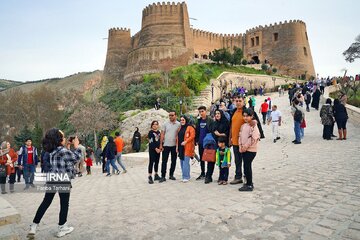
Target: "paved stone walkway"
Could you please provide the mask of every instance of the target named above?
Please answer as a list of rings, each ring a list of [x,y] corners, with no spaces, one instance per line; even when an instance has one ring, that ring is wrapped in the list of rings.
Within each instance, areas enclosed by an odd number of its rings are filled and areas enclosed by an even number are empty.
[[[147,183],[147,164],[133,164],[128,173],[110,177],[101,176],[98,166],[93,169],[94,174],[76,179],[73,183],[68,221],[75,227],[74,232],[63,239],[241,239],[360,239],[360,129],[348,124],[348,141],[326,141],[322,139],[322,129],[318,111],[313,110],[306,115],[308,126],[305,131],[305,138],[302,145],[292,145],[294,136],[287,95],[280,98],[274,95],[274,102],[278,105],[284,116],[284,122],[281,128],[281,139],[276,144],[271,141],[270,127],[265,125],[265,135],[268,137],[260,142],[259,151],[253,166],[255,191],[251,192],[238,192],[238,186],[219,186],[215,183],[206,185],[193,179],[199,174],[199,166],[193,165],[191,170],[192,178],[188,184],[177,181],[168,181],[151,185]],[[22,220],[17,229],[21,238],[25,238],[30,223],[44,195],[37,193],[17,193],[4,196],[21,214]],[[57,229],[59,200],[57,196],[43,219],[36,239],[52,239]],[[180,167],[178,163],[176,177],[180,179]],[[235,168],[231,167],[230,179],[233,178]],[[261,102],[263,98],[258,98],[257,105]],[[218,171],[214,173],[217,180]]]

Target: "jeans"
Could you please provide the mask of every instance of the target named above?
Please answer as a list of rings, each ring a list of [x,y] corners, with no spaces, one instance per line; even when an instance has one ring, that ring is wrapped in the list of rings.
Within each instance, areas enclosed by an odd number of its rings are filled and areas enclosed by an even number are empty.
[[[304,137],[304,128],[300,128],[300,136],[302,140]]]
[[[266,123],[267,113],[268,112],[261,112],[262,114],[263,124],[265,124]]]
[[[121,152],[118,152],[116,156],[116,160],[119,165],[120,165],[123,170],[126,170],[125,165],[123,163],[121,158],[122,154]]]
[[[233,149],[233,150],[235,158],[235,179],[242,179],[242,160],[243,158],[242,153],[239,152],[239,146],[235,146],[234,144]]]
[[[244,173],[246,177],[246,185],[251,186],[253,185],[252,178],[252,162],[256,155],[256,152],[248,152],[248,151],[241,154],[243,155],[244,165]]]
[[[220,173],[219,174],[219,180],[222,181],[228,181],[229,169],[230,168],[226,167],[222,168],[220,165],[219,169]]]
[[[115,159],[108,159],[106,162],[106,169],[108,174],[110,174],[110,163],[112,167],[117,171],[119,171],[119,170],[116,165],[115,163]]]
[[[201,175],[203,175],[204,177],[205,173],[205,161],[202,161],[202,157],[204,150],[203,146],[201,146],[203,145],[199,143],[198,147],[200,160],[201,171]]]
[[[171,152],[171,163],[170,172],[170,176],[173,176],[176,166],[177,155],[176,150],[176,146],[164,146],[164,150],[162,154],[162,163],[161,174],[165,179],[167,168],[167,163],[170,152]]]
[[[158,153],[154,150],[156,149],[149,149],[149,158],[148,173],[151,174],[152,174],[153,167],[156,174],[158,172],[158,168],[160,156],[160,153]]]
[[[61,225],[65,224],[67,222],[67,218],[69,205],[70,192],[62,193],[59,192],[60,201],[60,205],[59,222],[58,224]],[[47,192],[40,206],[39,207],[33,220],[33,223],[39,224],[42,218],[49,206],[50,206],[55,195],[55,192]]]
[[[25,182],[27,184],[33,184],[34,177],[34,173],[36,169],[35,165],[31,164],[28,164],[23,166],[23,170]]]
[[[189,180],[190,178],[190,157],[185,156],[183,161],[180,158],[180,163],[182,171],[182,179],[185,180]]]
[[[296,121],[294,121],[294,125],[295,139],[297,142],[301,142],[301,129],[300,127],[301,123]]]

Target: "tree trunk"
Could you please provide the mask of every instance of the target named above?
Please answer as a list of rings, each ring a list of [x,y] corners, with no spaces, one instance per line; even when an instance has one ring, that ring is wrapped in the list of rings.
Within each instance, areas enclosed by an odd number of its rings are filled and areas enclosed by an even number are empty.
[[[97,141],[97,137],[96,130],[93,130],[94,136],[94,145],[95,143],[94,149],[97,149],[98,145]]]

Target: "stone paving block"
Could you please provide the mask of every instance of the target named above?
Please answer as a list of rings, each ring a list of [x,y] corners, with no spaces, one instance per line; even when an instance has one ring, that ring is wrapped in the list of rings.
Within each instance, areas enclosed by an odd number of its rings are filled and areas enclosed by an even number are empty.
[[[349,227],[351,229],[352,229],[360,231],[360,223],[358,222],[354,222],[350,224]]]
[[[339,206],[333,209],[332,211],[337,214],[344,215],[349,217],[353,215],[354,213],[354,211],[344,208],[343,205],[339,205]]]
[[[317,234],[313,233],[308,233],[303,235],[302,235],[300,239],[303,240],[328,240],[329,238],[321,236]]]
[[[320,226],[327,227],[325,228],[335,229],[333,230],[341,228],[344,223],[342,221],[338,221],[330,219],[325,218],[325,219],[322,220],[317,223]]]
[[[326,216],[329,220],[330,219],[338,221],[345,221],[349,219],[349,217],[347,216],[335,213],[331,213]]]
[[[345,229],[347,230],[343,231],[341,236],[355,240],[360,240],[360,231],[353,229]]]
[[[331,235],[332,235],[333,232],[334,231],[328,228],[323,227],[316,225],[312,227],[309,230],[309,231],[323,236],[328,237]]]
[[[276,221],[280,221],[284,219],[285,218],[277,215],[267,215],[263,217],[265,218],[264,219],[273,223],[278,222]]]

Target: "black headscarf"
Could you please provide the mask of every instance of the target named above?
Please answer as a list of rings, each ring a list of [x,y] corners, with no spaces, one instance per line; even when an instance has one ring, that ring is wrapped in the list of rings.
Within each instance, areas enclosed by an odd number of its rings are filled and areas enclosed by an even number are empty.
[[[182,124],[178,133],[178,148],[179,158],[183,160],[184,158],[184,152],[185,150],[183,145],[180,144],[184,141],[185,135],[186,130],[189,125],[189,119],[184,115],[180,116],[185,119],[185,123],[183,126]]]
[[[221,110],[216,110],[215,113],[218,111],[220,112],[221,116],[221,117],[219,120],[215,119],[212,130],[214,138],[217,142],[218,138],[219,137],[214,134],[214,133],[216,130],[220,133],[225,133],[226,135],[227,136],[224,138],[228,139],[229,137],[230,126],[229,122],[225,116],[224,112]],[[228,140],[226,143],[227,146],[228,142]]]

